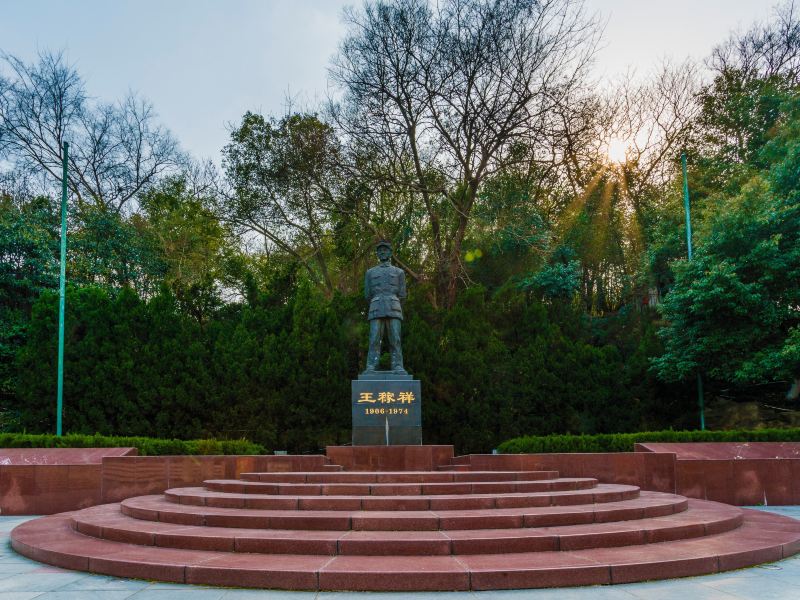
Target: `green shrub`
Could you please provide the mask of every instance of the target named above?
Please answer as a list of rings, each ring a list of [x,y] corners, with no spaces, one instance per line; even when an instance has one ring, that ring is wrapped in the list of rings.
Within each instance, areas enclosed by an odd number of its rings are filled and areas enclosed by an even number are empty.
[[[117,437],[98,435],[81,435],[73,434],[60,437],[50,434],[29,434],[1,433],[0,438],[0,448],[80,448],[103,447],[135,447],[141,456],[168,455],[189,455],[236,454],[243,455],[264,454],[268,451],[262,446],[247,440],[219,440],[211,439],[191,440],[163,439],[143,437]]]
[[[569,435],[527,436],[510,439],[499,445],[498,451],[507,454],[516,453],[633,452],[635,443],[659,442],[668,443],[708,442],[800,442],[800,428],[784,429],[735,430],[721,431],[666,431],[587,435]]]

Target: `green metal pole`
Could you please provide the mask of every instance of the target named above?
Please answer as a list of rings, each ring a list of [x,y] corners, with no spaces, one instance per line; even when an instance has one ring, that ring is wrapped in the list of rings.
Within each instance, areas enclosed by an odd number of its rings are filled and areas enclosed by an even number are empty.
[[[57,421],[56,432],[57,436],[62,436],[63,390],[63,376],[64,342],[65,333],[64,329],[65,311],[66,252],[67,220],[67,192],[68,142],[63,142],[62,178],[61,217],[60,271],[59,308],[58,368],[57,397]]]
[[[686,225],[686,232],[688,251],[688,259],[691,261],[693,257],[692,240],[692,234],[690,212],[689,194],[687,168],[687,158],[685,153],[682,153],[681,158],[682,162],[683,180],[684,202]]]
[[[692,238],[690,211],[690,206],[687,169],[687,158],[685,152],[681,154],[683,179],[684,204],[686,223],[686,230],[688,253],[688,259],[691,261],[693,257]],[[704,395],[702,374],[698,371],[697,376],[698,403],[700,414],[700,424],[701,430],[705,430],[704,401]]]

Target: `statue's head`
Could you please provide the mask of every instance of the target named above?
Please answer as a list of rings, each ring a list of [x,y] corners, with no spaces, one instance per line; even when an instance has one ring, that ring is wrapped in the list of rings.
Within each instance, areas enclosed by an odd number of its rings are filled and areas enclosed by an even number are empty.
[[[392,254],[392,250],[390,242],[385,240],[381,240],[376,247],[376,252],[378,259],[382,262],[386,262],[391,258]]]

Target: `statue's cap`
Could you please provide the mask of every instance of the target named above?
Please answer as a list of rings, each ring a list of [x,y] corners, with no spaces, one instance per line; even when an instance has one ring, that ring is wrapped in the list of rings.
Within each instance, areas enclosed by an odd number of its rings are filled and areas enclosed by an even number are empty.
[[[387,240],[383,239],[385,240],[380,240],[376,245],[376,249],[381,247],[383,246],[388,248],[391,250],[392,248],[391,243]]]

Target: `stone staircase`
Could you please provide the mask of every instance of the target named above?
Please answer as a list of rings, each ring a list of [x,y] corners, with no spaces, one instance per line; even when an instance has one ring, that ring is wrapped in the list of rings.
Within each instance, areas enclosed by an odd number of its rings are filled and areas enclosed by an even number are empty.
[[[202,487],[186,487],[29,521],[12,531],[12,547],[19,553],[48,564],[107,575],[196,584],[303,590],[476,590],[606,584],[699,575],[778,560],[800,551],[800,522],[784,517],[665,493],[642,491],[635,486],[604,484],[590,478],[560,478],[555,471],[473,471],[467,462],[456,460],[430,471],[381,472],[342,471],[333,464],[314,472],[242,473],[239,480],[207,480]]]

